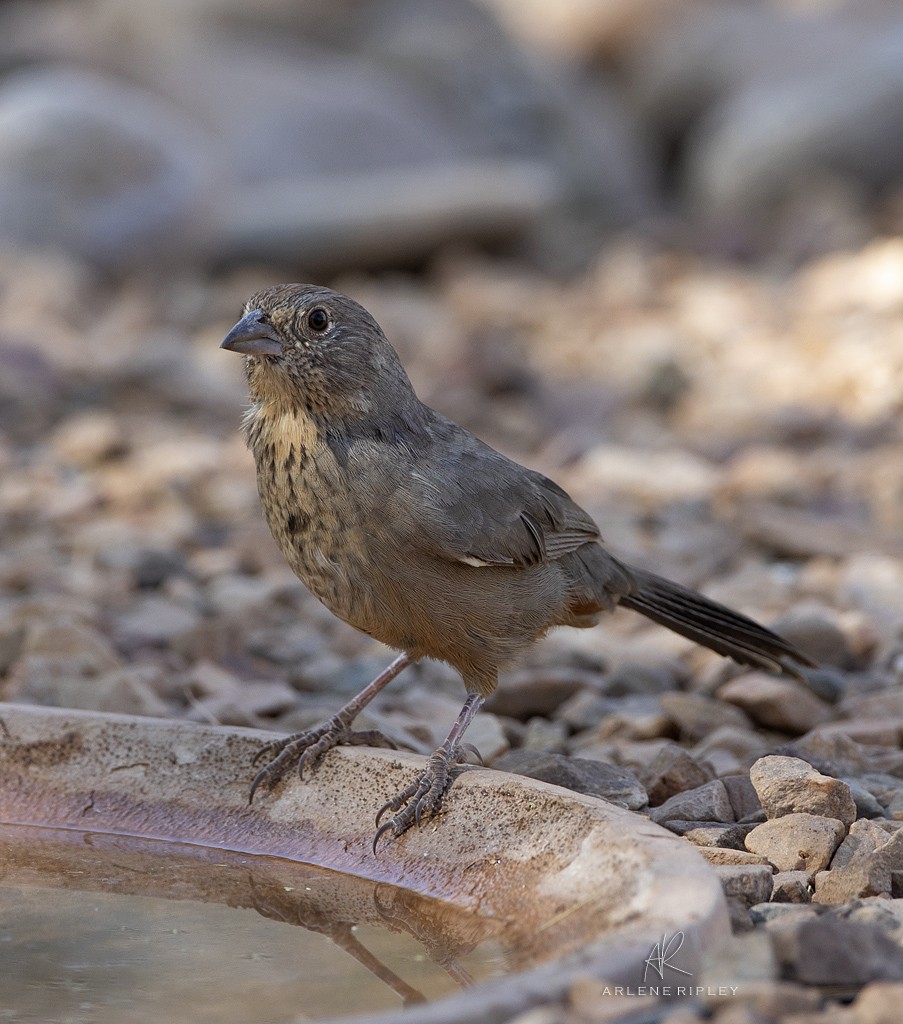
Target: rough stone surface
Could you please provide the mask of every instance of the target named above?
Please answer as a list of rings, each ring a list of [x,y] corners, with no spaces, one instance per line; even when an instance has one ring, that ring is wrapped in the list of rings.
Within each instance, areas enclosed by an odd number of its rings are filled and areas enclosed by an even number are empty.
[[[706,861],[714,866],[733,865],[762,865],[772,870],[770,862],[763,856],[738,849],[707,846],[699,846],[699,851]]]
[[[733,774],[748,771],[751,764],[760,756],[769,749],[769,745],[753,728],[744,728],[732,725],[723,725],[716,728],[693,747],[692,752],[695,757],[710,768],[718,776]]]
[[[782,616],[772,624],[774,629],[789,640],[821,666],[834,666],[845,669],[855,668],[859,660],[843,629],[826,612],[808,612],[800,611]]]
[[[838,780],[822,775],[801,759],[779,756],[767,756],[758,760],[750,769],[750,777],[767,816],[774,819],[797,811],[836,819],[849,826],[856,817],[855,802],[848,786]]]
[[[743,728],[749,725],[749,719],[740,709],[700,694],[674,692],[665,694],[661,697],[661,706],[664,712],[671,717],[683,738],[696,742],[706,737],[715,729],[721,726],[731,726],[737,728]]]
[[[743,851],[745,838],[750,826],[743,826],[713,822],[701,822],[674,820],[669,820],[666,825],[670,830],[682,835],[697,846],[730,848]]]
[[[817,875],[814,901],[819,903],[838,904],[862,897],[882,895],[893,896],[903,895],[903,830],[898,830],[890,835],[871,821],[863,819],[853,823],[850,832],[836,853],[830,870]]]
[[[661,805],[652,809],[650,815],[654,821],[663,824],[673,820],[730,822],[734,820],[733,810],[725,788],[719,780],[714,780],[699,787],[673,795]]]
[[[844,985],[859,986],[875,980],[903,981],[903,947],[887,936],[877,925],[860,923],[835,917],[825,917],[821,919],[804,921],[797,931],[798,957],[794,965],[796,978],[805,984],[820,985]]]
[[[753,924],[749,912],[750,908],[769,899],[773,885],[772,867],[766,864],[730,864],[714,864],[714,869],[719,875],[727,902],[732,925],[735,931],[744,932],[752,928]]]
[[[764,812],[757,793],[748,775],[744,774],[728,775],[721,778],[729,797],[737,822],[764,820]]]
[[[778,872],[774,877],[773,883],[772,902],[801,904],[810,902],[812,898],[812,891],[814,887],[814,879],[810,872],[799,870]]]
[[[727,897],[740,899],[747,908],[766,901],[770,898],[773,887],[773,871],[766,865],[751,864],[753,865],[726,865],[716,869]]]
[[[579,758],[571,758],[557,753],[514,750],[497,759],[493,764],[494,768],[513,772],[594,796],[602,797],[620,806],[635,810],[645,807],[648,801],[644,788],[631,772],[603,762]]]
[[[796,735],[800,735],[829,720],[833,716],[830,707],[801,684],[760,673],[750,673],[731,680],[718,690],[719,698],[743,709],[753,721],[763,726]]]
[[[900,1017],[900,1009],[903,1004],[903,983],[876,981],[868,984],[860,991],[852,1005],[855,1024],[898,1024]]]
[[[756,826],[745,839],[746,850],[767,857],[779,872],[794,871],[804,871],[813,874],[826,868],[845,833],[845,827],[839,820],[803,813],[792,813]]]
[[[674,794],[699,787],[712,779],[711,771],[702,765],[687,751],[676,744],[670,743],[662,749],[642,771],[640,776],[648,791],[650,805],[654,807],[663,803]]]

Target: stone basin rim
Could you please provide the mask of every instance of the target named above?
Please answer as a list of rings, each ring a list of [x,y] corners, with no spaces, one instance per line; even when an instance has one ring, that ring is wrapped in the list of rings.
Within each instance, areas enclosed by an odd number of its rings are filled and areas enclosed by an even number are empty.
[[[0,821],[161,839],[309,863],[397,886],[517,922],[525,931],[547,929],[546,942],[571,944],[565,956],[412,1009],[340,1018],[349,1024],[498,1024],[530,1006],[565,993],[573,979],[585,975],[616,984],[642,985],[646,959],[663,934],[684,933],[684,966],[694,972],[705,954],[730,935],[726,907],[717,875],[689,844],[639,815],[593,798],[531,779],[488,769],[467,770],[456,782],[441,816],[410,832],[374,859],[370,847],[375,809],[410,780],[412,768],[425,762],[419,755],[364,747],[337,747],[302,782],[293,772],[273,793],[247,806],[251,754],[274,734],[253,729],[0,703]]]

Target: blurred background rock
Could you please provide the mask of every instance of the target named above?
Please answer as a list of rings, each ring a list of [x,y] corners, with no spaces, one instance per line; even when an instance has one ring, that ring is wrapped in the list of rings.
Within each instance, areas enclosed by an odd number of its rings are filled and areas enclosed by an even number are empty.
[[[601,239],[625,227],[726,255],[779,254],[791,260],[862,241],[877,228],[895,228],[903,215],[899,183],[903,159],[903,10],[892,0],[566,0],[551,5],[537,0],[156,0],[6,0],[0,14],[0,236],[28,244],[56,244],[103,267],[178,261],[193,264],[279,257],[320,273],[350,266],[411,264],[458,238],[512,242],[555,271],[571,272],[592,258]]]

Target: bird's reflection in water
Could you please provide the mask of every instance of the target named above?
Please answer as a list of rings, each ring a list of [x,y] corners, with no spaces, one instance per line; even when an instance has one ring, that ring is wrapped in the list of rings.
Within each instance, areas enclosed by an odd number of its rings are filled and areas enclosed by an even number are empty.
[[[311,1016],[347,1014],[421,1003],[507,972],[508,959],[500,941],[503,925],[465,909],[386,884],[275,858],[246,856],[213,849],[99,834],[0,825],[0,927],[12,984],[6,996],[24,1021],[66,1010],[65,992],[71,992],[72,1007],[90,1002],[96,1007],[89,1019],[104,1024],[128,1005],[133,1021],[153,1020],[164,1009],[177,1015],[180,999],[196,1006],[208,998],[222,1024],[245,1018],[254,991],[278,1021],[277,1005],[296,1015],[300,1005]],[[308,938],[274,926],[271,922],[303,929]],[[43,964],[41,977],[31,976],[37,963]],[[154,995],[145,1008],[140,1004],[147,993]],[[365,970],[356,972],[348,956]],[[100,1009],[109,1003],[109,1017]]]

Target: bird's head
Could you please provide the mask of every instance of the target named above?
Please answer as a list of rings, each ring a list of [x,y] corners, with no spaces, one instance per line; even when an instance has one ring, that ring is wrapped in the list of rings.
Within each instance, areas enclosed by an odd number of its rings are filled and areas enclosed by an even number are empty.
[[[253,295],[244,306],[244,315],[228,334],[220,347],[246,355],[250,394],[254,401],[286,403],[328,420],[369,418],[416,399],[411,384],[395,352],[375,320],[362,306],[346,296],[326,288],[301,283],[271,286]]]

